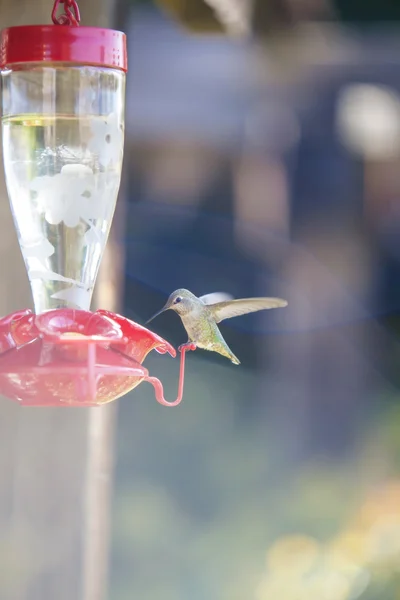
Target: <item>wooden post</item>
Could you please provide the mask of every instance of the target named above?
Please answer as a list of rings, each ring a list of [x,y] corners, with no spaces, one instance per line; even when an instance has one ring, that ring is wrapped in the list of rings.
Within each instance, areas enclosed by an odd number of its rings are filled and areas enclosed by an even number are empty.
[[[86,480],[84,559],[83,600],[105,600],[107,596],[108,568],[109,551],[110,509],[113,488],[114,440],[117,412],[117,402],[102,407],[90,409],[88,437],[88,452]],[[123,202],[124,190],[121,189],[112,227],[97,282],[94,301],[96,306],[116,312],[121,310],[120,301],[123,275],[124,251],[121,242],[123,235],[124,211],[125,207]]]

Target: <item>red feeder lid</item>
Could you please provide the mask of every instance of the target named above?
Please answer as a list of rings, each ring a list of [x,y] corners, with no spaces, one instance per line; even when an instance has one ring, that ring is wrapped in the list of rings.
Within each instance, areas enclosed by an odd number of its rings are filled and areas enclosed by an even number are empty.
[[[77,65],[87,65],[118,69],[127,72],[127,59],[126,36],[123,32],[107,29],[90,27],[47,25],[14,26],[13,27],[2,30],[0,40],[0,68],[2,69],[25,63],[71,63]]]

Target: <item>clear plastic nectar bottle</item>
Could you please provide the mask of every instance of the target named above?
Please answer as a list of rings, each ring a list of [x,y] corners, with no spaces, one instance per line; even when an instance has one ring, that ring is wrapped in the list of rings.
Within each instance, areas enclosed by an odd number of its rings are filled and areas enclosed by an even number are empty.
[[[125,81],[126,59],[121,58],[120,49],[124,50],[125,39],[122,33],[91,28],[48,26],[11,27],[12,39],[8,38],[8,54],[1,59],[3,108],[2,123],[4,164],[7,188],[19,241],[31,285],[36,313],[63,307],[89,309],[94,285],[112,221],[119,189],[123,157]],[[16,37],[30,41],[29,54],[22,61],[14,41]],[[36,49],[46,45],[47,54]],[[46,56],[46,61],[36,59],[39,55]],[[105,61],[109,53],[113,57]]]

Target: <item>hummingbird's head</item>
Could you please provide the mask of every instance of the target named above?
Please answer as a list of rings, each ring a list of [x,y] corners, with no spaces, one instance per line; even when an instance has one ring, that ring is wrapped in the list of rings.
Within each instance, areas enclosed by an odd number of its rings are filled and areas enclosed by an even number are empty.
[[[163,312],[167,310],[173,310],[181,316],[190,313],[199,301],[197,297],[188,290],[182,288],[175,291],[170,295],[164,307],[149,319],[146,324],[153,320],[157,316]]]
[[[170,295],[164,308],[164,310],[170,309],[176,312],[180,315],[186,314],[192,310],[198,301],[195,295],[188,290],[182,288],[175,291]]]

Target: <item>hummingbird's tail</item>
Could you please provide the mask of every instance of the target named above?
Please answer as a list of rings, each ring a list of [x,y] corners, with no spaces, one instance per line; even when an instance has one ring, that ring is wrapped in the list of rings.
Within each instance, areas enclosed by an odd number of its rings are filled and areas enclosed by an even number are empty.
[[[230,359],[233,364],[237,365],[241,364],[239,360],[233,353],[226,343],[224,342],[225,343],[221,344],[217,350],[218,352],[227,358]]]
[[[236,365],[239,365],[240,363],[239,359],[233,354],[231,354],[230,358],[232,363]]]
[[[227,345],[225,341],[223,340],[220,342],[215,343],[211,345],[200,346],[198,343],[198,347],[203,347],[203,349],[216,352],[229,359],[233,364],[237,365],[241,364],[239,360],[233,353]]]

